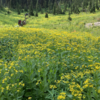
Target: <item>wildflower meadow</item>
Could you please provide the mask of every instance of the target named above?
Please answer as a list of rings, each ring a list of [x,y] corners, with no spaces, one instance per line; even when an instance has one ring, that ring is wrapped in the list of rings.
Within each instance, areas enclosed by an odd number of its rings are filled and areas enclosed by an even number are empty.
[[[78,31],[70,32],[53,30],[42,28],[34,28],[16,27],[12,27],[6,28],[6,27],[0,29],[0,100],[99,100],[100,98],[100,37],[95,37],[90,34],[91,33],[85,32],[76,32]]]

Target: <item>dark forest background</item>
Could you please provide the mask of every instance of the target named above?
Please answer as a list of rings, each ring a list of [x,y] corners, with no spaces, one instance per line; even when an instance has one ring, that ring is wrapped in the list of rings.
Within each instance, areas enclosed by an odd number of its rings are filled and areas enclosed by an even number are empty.
[[[3,7],[8,7],[10,9],[15,9],[19,12],[23,10],[25,11],[29,11],[31,16],[33,14],[31,13],[35,10],[36,12],[43,11],[48,12],[46,13],[61,14],[65,14],[66,11],[69,11],[71,13],[76,13],[78,14],[83,11],[85,12],[88,11],[92,13],[97,11],[98,9],[99,11],[100,5],[100,0],[0,0],[0,9],[3,9]],[[43,9],[45,10],[42,10]]]

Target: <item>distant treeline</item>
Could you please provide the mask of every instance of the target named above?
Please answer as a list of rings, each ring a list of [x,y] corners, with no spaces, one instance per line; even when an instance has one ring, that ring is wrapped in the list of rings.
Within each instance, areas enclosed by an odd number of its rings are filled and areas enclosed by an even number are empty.
[[[16,7],[18,3],[23,9],[25,5],[26,6],[29,7],[32,1],[33,7],[34,9],[36,6],[37,1],[38,1],[39,5],[42,5],[40,6],[45,7],[45,4],[47,8],[48,7],[48,3],[50,3],[54,4],[55,1],[58,2],[63,1],[70,2],[72,0],[4,0],[0,0],[0,2],[2,5],[3,6],[9,6],[13,8],[17,8]]]
[[[100,6],[100,0],[0,0],[0,8],[5,7],[7,6],[8,8],[19,9],[25,9],[26,11],[30,9],[30,10],[34,10],[39,11],[43,8],[45,8],[45,11],[48,12],[52,11],[54,13],[59,13],[57,14],[61,13],[65,13],[66,11],[70,11],[70,13],[78,13],[82,11],[96,12],[94,11],[99,10]],[[63,8],[62,6],[63,4]]]

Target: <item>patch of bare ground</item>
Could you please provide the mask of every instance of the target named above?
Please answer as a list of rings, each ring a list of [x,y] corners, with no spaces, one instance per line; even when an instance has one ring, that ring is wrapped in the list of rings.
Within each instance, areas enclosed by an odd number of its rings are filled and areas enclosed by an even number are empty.
[[[95,22],[93,23],[86,23],[85,26],[87,28],[93,27],[100,26],[100,22]]]

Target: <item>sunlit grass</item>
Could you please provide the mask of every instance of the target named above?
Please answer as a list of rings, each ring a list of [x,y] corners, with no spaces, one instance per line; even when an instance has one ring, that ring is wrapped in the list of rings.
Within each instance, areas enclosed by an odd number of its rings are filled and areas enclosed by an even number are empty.
[[[24,26],[23,27],[39,28],[44,28],[53,30],[66,31],[71,32],[75,31],[84,32],[89,32],[93,35],[96,36],[100,36],[99,31],[99,27],[90,28],[88,29],[85,27],[83,26],[87,23],[93,22],[91,23],[97,22],[98,17],[99,19],[100,13],[98,12],[93,14],[88,13],[72,14],[72,16],[71,14],[72,20],[70,23],[68,20],[68,16],[67,12],[65,15],[57,15],[55,16],[51,14],[49,14],[49,18],[45,18],[45,12],[44,14],[40,14],[39,12],[39,17],[31,16],[30,19],[27,15],[28,20],[27,18],[27,24]],[[1,12],[0,15],[0,26],[4,26],[2,27],[8,26],[12,26],[14,27],[18,25],[18,20],[24,20],[25,18],[25,12],[21,13],[21,15],[18,15],[17,12],[15,12],[11,11],[11,14],[7,15],[4,14],[7,12]]]

